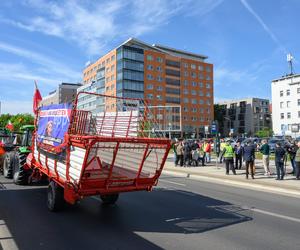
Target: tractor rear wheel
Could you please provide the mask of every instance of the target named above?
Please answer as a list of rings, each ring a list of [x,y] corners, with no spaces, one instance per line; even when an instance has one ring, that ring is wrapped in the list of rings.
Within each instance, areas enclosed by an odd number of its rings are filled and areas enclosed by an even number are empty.
[[[14,153],[12,152],[6,152],[4,156],[3,169],[3,174],[5,178],[7,178],[11,179],[13,176],[13,167]]]
[[[23,185],[28,184],[28,180],[31,171],[27,169],[25,169],[26,161],[26,160],[28,153],[25,153],[17,152],[15,155],[13,163],[13,179],[15,184],[19,185]]]
[[[47,206],[50,211],[55,212],[56,212],[62,209],[65,203],[64,196],[64,189],[58,185],[58,184],[53,181],[51,181],[48,186],[47,193]]]
[[[119,197],[119,194],[117,193],[115,194],[110,194],[104,195],[100,195],[101,201],[102,199],[102,204],[105,205],[111,205],[115,204]]]

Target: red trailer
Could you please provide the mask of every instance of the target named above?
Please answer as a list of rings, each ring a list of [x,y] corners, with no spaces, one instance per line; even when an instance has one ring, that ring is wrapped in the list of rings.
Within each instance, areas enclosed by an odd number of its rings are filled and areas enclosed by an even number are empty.
[[[144,101],[137,99],[132,99],[108,96],[95,93],[79,92],[71,109],[59,107],[58,109],[44,108],[40,109],[36,118],[37,128],[33,135],[32,152],[28,155],[25,168],[33,170],[31,178],[45,174],[49,179],[47,206],[52,212],[60,209],[65,201],[72,204],[85,197],[99,195],[105,204],[112,204],[116,202],[120,193],[125,192],[146,190],[151,191],[156,184],[163,168],[171,145],[169,139],[155,137],[155,121]],[[94,98],[96,103],[103,103],[99,107],[99,111],[91,112],[82,109],[82,105],[78,107],[78,100],[83,101],[89,98]],[[68,127],[64,133],[62,141],[57,134],[50,138],[48,133],[53,133],[52,129],[66,126],[66,119]]]

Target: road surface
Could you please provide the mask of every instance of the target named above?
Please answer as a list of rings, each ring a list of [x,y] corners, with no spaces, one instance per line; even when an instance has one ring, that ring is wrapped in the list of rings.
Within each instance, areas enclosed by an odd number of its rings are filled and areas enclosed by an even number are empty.
[[[151,193],[139,192],[122,194],[117,204],[112,207],[103,207],[97,197],[88,198],[73,206],[68,206],[62,211],[58,213],[50,213],[46,207],[46,186],[16,186],[9,180],[0,177],[0,249],[20,249],[24,250],[53,249],[93,249],[214,249],[300,249],[300,200],[295,198],[211,183],[163,175],[158,186]]]

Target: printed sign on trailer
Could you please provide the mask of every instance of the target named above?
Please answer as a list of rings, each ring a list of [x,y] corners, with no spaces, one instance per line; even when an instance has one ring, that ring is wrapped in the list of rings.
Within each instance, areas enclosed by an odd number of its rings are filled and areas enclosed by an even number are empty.
[[[56,147],[62,144],[64,140],[64,136],[68,129],[70,121],[71,108],[71,104],[57,104],[41,107],[40,112],[39,120],[38,124],[37,139],[38,142],[50,145]]]

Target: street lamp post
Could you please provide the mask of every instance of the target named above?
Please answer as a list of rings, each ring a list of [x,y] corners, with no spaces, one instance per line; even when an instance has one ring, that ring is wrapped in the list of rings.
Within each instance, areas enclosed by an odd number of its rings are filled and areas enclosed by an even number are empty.
[[[231,133],[232,125],[231,119],[227,116],[224,116],[224,119],[229,121],[230,123],[229,133]]]

